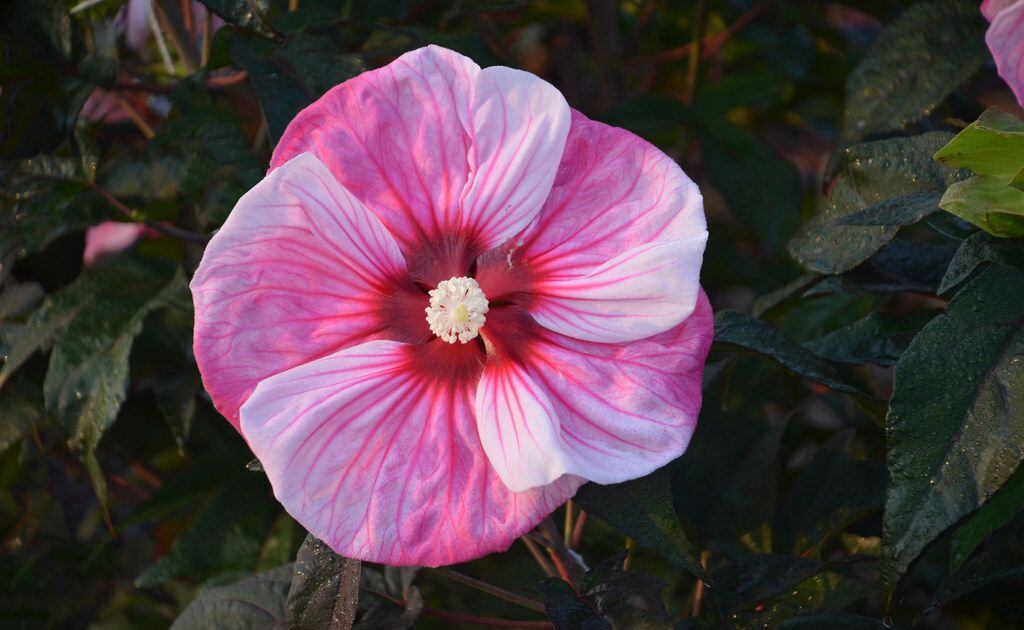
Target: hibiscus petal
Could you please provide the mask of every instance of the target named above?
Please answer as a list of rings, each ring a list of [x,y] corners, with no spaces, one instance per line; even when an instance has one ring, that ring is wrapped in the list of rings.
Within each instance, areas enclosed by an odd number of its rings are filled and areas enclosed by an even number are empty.
[[[1013,91],[1019,103],[1024,107],[1024,1],[1019,1],[1013,4],[1000,9],[994,16],[990,15],[991,11],[985,13],[992,21],[986,33],[986,41],[995,61],[999,74]]]
[[[549,197],[538,218],[507,246],[483,255],[476,278],[490,300],[507,299],[525,307],[538,322],[556,332],[579,339],[613,343],[641,339],[672,328],[692,312],[699,289],[699,273],[707,236],[701,196],[696,186],[670,158],[632,133],[590,120],[575,111],[561,164]]]
[[[537,216],[551,189],[570,126],[570,110],[563,96],[552,86],[530,73],[503,67],[491,67],[481,71],[473,101],[471,166],[472,176],[462,204],[461,228],[480,237],[484,249],[496,247],[520,231]]]
[[[984,0],[981,5],[981,12],[989,21],[993,20],[999,12],[1020,0]]]
[[[645,476],[684,453],[695,428],[701,404],[702,369],[713,337],[713,316],[706,296],[700,292],[694,311],[686,320],[669,330],[647,339],[623,344],[594,343],[566,337],[531,322],[528,316],[513,306],[493,310],[483,331],[493,349],[481,382],[481,392],[494,388],[484,399],[500,401],[489,405],[477,401],[481,439],[492,463],[505,480],[521,490],[529,480],[541,484],[557,474],[576,475],[605,485]]]
[[[421,351],[414,346],[392,341],[379,340],[363,343],[264,380],[242,408],[242,431],[267,473],[279,502],[305,527],[343,556],[392,565],[440,565],[466,561],[505,548],[573,494],[583,480],[565,477],[548,486],[521,494],[509,491],[490,466],[480,444],[473,411],[471,378],[439,378],[424,366]],[[470,346],[445,347],[442,352],[479,352]]]
[[[121,251],[131,246],[143,236],[149,229],[145,224],[108,221],[92,227],[86,231],[83,255],[83,264],[87,267],[91,266],[105,255]]]
[[[480,380],[475,398],[477,423],[483,448],[501,480],[513,491],[519,492],[549,484],[563,475],[570,467],[562,455],[559,439],[559,423],[556,411],[548,399],[522,367],[511,361],[493,361],[486,366]]]
[[[569,128],[569,107],[556,89],[533,75],[506,68],[481,69],[469,59],[445,48],[429,46],[407,53],[383,68],[365,73],[330,90],[322,98],[299,113],[286,130],[270,161],[273,169],[304,150],[316,153],[340,182],[376,213],[398,240],[417,279],[429,284],[466,274],[475,255],[508,239],[535,217],[549,191]]]
[[[195,353],[206,387],[219,411],[238,428],[238,409],[259,381],[266,377],[360,341],[387,328],[405,297],[416,292],[404,269],[404,263],[396,243],[372,213],[335,181],[326,168],[311,154],[303,154],[273,172],[243,196],[209,245],[191,284],[195,308]],[[404,327],[409,334],[429,335],[422,313],[426,298],[420,294],[417,317]]]

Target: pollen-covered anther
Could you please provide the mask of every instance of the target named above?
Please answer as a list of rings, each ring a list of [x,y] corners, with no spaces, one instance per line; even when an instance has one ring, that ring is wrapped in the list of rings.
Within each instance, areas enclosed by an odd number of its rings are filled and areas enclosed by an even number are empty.
[[[475,280],[468,277],[453,277],[438,284],[436,288],[429,292],[430,299],[429,306],[425,309],[427,321],[431,331],[443,340],[449,343],[461,342],[466,343],[478,336],[480,329],[486,321],[485,315],[488,311],[488,302],[485,295]]]

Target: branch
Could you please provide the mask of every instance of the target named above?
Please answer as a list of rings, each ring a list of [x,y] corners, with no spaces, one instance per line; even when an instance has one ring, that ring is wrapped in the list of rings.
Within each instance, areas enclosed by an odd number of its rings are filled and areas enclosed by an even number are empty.
[[[691,52],[695,43],[699,41],[700,57],[705,60],[713,56],[734,36],[745,28],[773,4],[776,0],[761,0],[721,32],[706,36],[699,40],[695,39],[680,46],[656,54],[632,59],[626,62],[626,65],[635,66],[654,64],[676,61],[686,58]]]
[[[179,228],[159,222],[146,219],[142,222],[148,227],[166,236],[195,243],[204,244],[210,240],[209,236]],[[94,182],[81,182],[101,196],[111,205],[127,218],[136,221],[140,218],[140,214],[131,209],[100,185]]]
[[[545,613],[545,606],[540,602],[517,594],[452,570],[443,568],[428,569],[434,573],[473,588],[538,612]]]

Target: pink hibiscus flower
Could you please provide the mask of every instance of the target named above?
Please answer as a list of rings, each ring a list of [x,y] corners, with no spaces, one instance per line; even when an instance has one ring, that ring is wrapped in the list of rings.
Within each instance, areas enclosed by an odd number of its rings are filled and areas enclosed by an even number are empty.
[[[1019,103],[1024,107],[1024,0],[985,0],[981,6],[981,11],[991,23],[986,33],[986,41],[995,61],[999,73],[1013,91]]]
[[[242,198],[210,244],[191,284],[196,308],[195,354],[214,404],[241,433],[259,458],[281,503],[303,525],[342,555],[394,565],[437,565],[461,562],[504,549],[572,495],[586,479],[607,484],[636,478],[664,465],[684,452],[699,414],[701,373],[712,336],[711,309],[698,281],[707,236],[701,196],[695,185],[670,158],[631,133],[592,121],[571,109],[555,88],[531,74],[504,67],[481,68],[458,53],[430,45],[336,87],[295,117],[276,148],[268,176]]]
[[[85,236],[85,245],[83,255],[83,264],[87,267],[94,265],[101,257],[124,250],[132,246],[143,236],[155,234],[154,230],[141,223],[132,223],[113,221],[107,221],[87,229]]]

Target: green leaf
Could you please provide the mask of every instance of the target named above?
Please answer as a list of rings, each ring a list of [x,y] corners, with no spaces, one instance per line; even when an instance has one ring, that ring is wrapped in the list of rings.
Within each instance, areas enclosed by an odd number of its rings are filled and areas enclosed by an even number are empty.
[[[414,627],[422,612],[424,604],[420,590],[411,584],[418,569],[414,567],[383,567],[384,574],[374,569],[364,566],[361,573],[362,591],[359,601],[360,610],[364,610],[354,628],[358,630],[404,630]],[[397,605],[394,600],[404,601],[403,605]]]
[[[818,273],[835,274],[850,270],[866,260],[895,237],[901,225],[927,213],[930,198],[925,193],[941,193],[961,175],[932,159],[933,154],[953,136],[944,132],[930,132],[918,136],[869,142],[849,147],[843,152],[838,180],[823,211],[806,224],[788,246],[789,253],[807,269]],[[898,219],[879,220],[880,215],[899,215]]]
[[[1003,526],[1024,509],[1024,466],[1021,466],[977,513],[971,516],[954,534],[951,547],[950,565],[954,568],[964,563],[989,534]]]
[[[7,180],[0,196],[0,260],[21,258],[39,251],[61,236],[115,217],[115,210],[87,187],[91,174],[84,169],[81,160],[73,157],[47,155],[21,161],[10,174],[4,174]]]
[[[993,237],[986,232],[979,231],[966,238],[958,248],[943,277],[938,289],[938,294],[945,294],[968,278],[977,267],[985,263],[995,263],[1024,269],[1024,239],[1005,239]]]
[[[727,613],[733,627],[742,628],[768,628],[787,627],[786,621],[817,614],[836,613],[851,606],[855,602],[865,599],[874,593],[875,589],[859,579],[849,577],[838,572],[822,571],[803,580],[781,593],[771,596],[752,608],[748,605]]]
[[[590,630],[621,628],[640,630],[660,630],[671,626],[671,621],[660,595],[666,584],[658,578],[635,571],[626,571],[621,568],[625,554],[621,553],[601,562],[583,576],[579,595],[569,584],[558,578],[550,578],[541,583],[538,588],[544,596],[546,612],[557,630],[576,630],[583,628]]]
[[[286,605],[288,624],[289,628],[298,629],[308,628],[314,630],[322,628],[347,629],[352,627],[356,616],[360,581],[360,561],[341,557],[320,540],[308,534],[296,557],[294,574]]]
[[[149,145],[142,159],[150,165],[149,174],[157,180],[164,171],[171,181],[165,180],[161,197],[165,199],[177,199],[181,194],[189,197],[204,222],[204,227],[218,227],[226,218],[238,199],[263,177],[263,169],[249,148],[242,130],[234,116],[228,112],[190,101],[187,94],[178,96],[178,100],[184,100],[180,115],[163,126]],[[144,188],[148,183],[140,180],[139,161],[130,161],[125,164],[127,172],[121,174],[121,182],[136,185],[145,199],[149,200],[153,190]],[[116,195],[120,194],[113,185],[110,190]]]
[[[882,294],[912,292],[928,295],[935,295],[943,274],[953,257],[956,248],[950,244],[896,239],[856,267],[840,275],[826,277],[804,292],[804,297],[841,293],[861,294],[866,293]]]
[[[130,294],[132,285],[139,287],[148,287],[149,291],[142,291],[142,300],[163,288],[159,281],[153,282],[153,278],[145,271],[131,265],[118,264],[102,266],[82,274],[74,283],[48,296],[10,344],[6,360],[0,371],[0,388],[35,351],[48,349],[58,332],[62,330],[86,308],[98,301],[100,305],[92,307],[99,313],[108,300],[106,292],[122,283],[129,286],[120,290]]]
[[[896,362],[916,335],[937,314],[931,310],[904,314],[893,314],[874,312],[850,325],[833,331],[820,338],[805,343],[804,347],[820,356],[837,363],[857,364],[870,363],[883,366],[892,365]]]
[[[708,604],[723,613],[728,613],[753,606],[763,601],[786,592],[824,569],[824,564],[810,558],[785,556],[769,554],[757,554],[737,562],[728,564],[712,573],[713,587],[707,590]]]
[[[965,287],[950,303],[947,312],[933,319],[914,340],[896,365],[893,395],[887,420],[889,483],[883,529],[883,577],[892,586],[924,548],[943,531],[985,503],[1017,468],[1023,455],[1019,445],[1024,441],[1024,364],[1020,360],[1024,345],[1021,327],[1024,320],[1024,273],[1007,268],[992,266]]]
[[[0,455],[28,433],[34,425],[40,425],[47,421],[47,415],[43,406],[38,384],[30,381],[20,375],[5,385],[0,391]]]
[[[1018,517],[1014,525],[1008,526],[1012,531],[1000,533],[985,551],[966,563],[957,571],[945,579],[936,590],[932,601],[923,613],[933,610],[942,604],[956,599],[994,582],[1006,580],[1019,580],[1024,577],[1024,531],[1021,526],[1022,518]],[[1019,589],[1014,589],[1014,595],[1019,593]]]
[[[698,132],[709,176],[717,189],[725,199],[730,209],[755,237],[774,247],[782,247],[791,236],[799,223],[802,194],[799,176],[794,167],[751,134],[723,121],[714,120],[711,124],[702,125]]]
[[[184,453],[185,443],[191,430],[191,426],[196,410],[196,399],[201,389],[201,383],[198,373],[190,369],[187,373],[177,375],[162,379],[154,386],[154,391],[157,405],[167,424],[170,429],[180,453]]]
[[[258,38],[237,34],[232,43],[232,56],[235,62],[246,69],[258,95],[269,129],[272,144],[276,144],[287,126],[299,111],[311,103],[328,90],[365,70],[362,59],[359,55],[343,53],[327,38],[312,34],[300,33],[278,46]]]
[[[224,630],[249,630],[253,628],[288,628],[285,613],[285,602],[291,583],[293,571],[291,565],[286,565],[230,585],[210,588],[200,592],[197,598],[189,604],[171,626],[172,630],[202,630],[213,628]]]
[[[852,394],[865,395],[859,388],[846,382],[832,365],[805,348],[789,340],[783,333],[763,322],[748,315],[728,309],[724,309],[715,314],[715,343],[718,348],[730,351],[756,355],[769,359],[787,370],[836,390]]]
[[[752,447],[747,455],[729,478],[724,479],[710,515],[711,528],[723,547],[731,546],[735,540],[742,540],[747,547],[759,551],[771,551],[771,542],[767,534],[776,506],[778,491],[778,459],[782,438],[788,423],[783,420],[770,426]]]
[[[978,175],[968,180],[952,184],[943,196],[939,205],[942,209],[968,221],[997,237],[1024,237],[1024,190],[1001,182],[997,179],[988,176]]]
[[[899,130],[933,111],[951,93],[975,73],[988,56],[984,41],[986,24],[979,11],[977,3],[966,0],[923,0],[913,5],[883,31],[848,77],[846,85],[846,104],[840,132],[841,145],[845,146],[869,135]]]
[[[72,134],[77,116],[90,92],[98,85],[109,85],[117,73],[117,62],[109,57],[83,54],[76,29],[62,0],[5,0],[0,6],[0,41],[3,45],[3,55],[0,59],[0,76],[4,84],[0,94],[0,157],[27,158],[56,148]]]
[[[686,535],[678,521],[672,501],[671,478],[667,469],[662,468],[644,477],[615,485],[601,485],[590,483],[580,488],[574,500],[586,511],[603,520],[644,547],[654,551],[698,576],[703,575],[703,570]]]
[[[190,525],[174,542],[170,550],[136,578],[136,585],[143,588],[161,584],[175,578],[187,578],[196,582],[230,571],[252,571],[258,564],[262,545],[269,531],[277,510],[264,479],[255,475],[248,475],[219,489]]]
[[[69,447],[82,458],[90,472],[95,490],[102,505],[106,503],[105,481],[94,454],[104,432],[112,425],[127,394],[129,361],[132,345],[147,315],[153,310],[170,304],[187,290],[184,275],[179,271],[170,282],[152,270],[123,258],[117,262],[83,274],[75,283],[42,307],[38,314],[41,331],[58,332],[43,387],[46,406],[69,436]],[[50,304],[60,304],[54,313]]]
[[[944,147],[936,153],[935,158],[952,167],[966,168],[980,175],[985,175],[1005,184],[1010,184],[1024,175],[1024,123],[1013,116],[994,108],[989,108],[977,120],[962,131]]]
[[[793,485],[776,516],[773,530],[775,551],[803,555],[815,550],[836,532],[882,506],[886,480],[884,468],[877,462],[853,459],[849,451],[853,430],[838,433],[822,445]]]
[[[200,0],[207,8],[227,22],[240,27],[252,29],[261,35],[273,37],[275,33],[266,18],[268,4],[267,0]]]
[[[538,589],[544,596],[546,613],[556,630],[612,630],[613,626],[596,610],[596,606],[577,594],[574,588],[566,582],[558,578],[550,578],[539,585]]]
[[[927,191],[920,191],[884,200],[864,210],[841,217],[835,224],[842,225],[871,226],[902,226],[914,224],[931,214],[939,210],[940,193]]]
[[[825,627],[831,630],[888,630],[894,626],[884,623],[880,620],[843,612],[827,612],[825,613],[810,613],[787,620],[779,626],[782,630],[818,630]]]
[[[823,278],[817,274],[805,274],[772,291],[757,298],[752,309],[752,313],[755,317],[760,318],[776,310],[797,302],[803,297],[804,292],[812,287]]]
[[[257,568],[261,571],[267,570],[291,562],[295,556],[301,543],[300,539],[304,531],[288,513],[281,513],[272,525],[269,534],[262,545]]]

